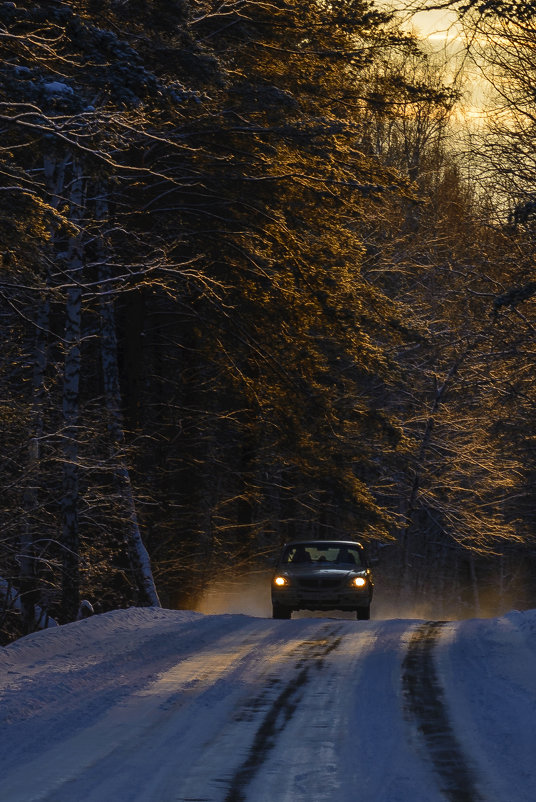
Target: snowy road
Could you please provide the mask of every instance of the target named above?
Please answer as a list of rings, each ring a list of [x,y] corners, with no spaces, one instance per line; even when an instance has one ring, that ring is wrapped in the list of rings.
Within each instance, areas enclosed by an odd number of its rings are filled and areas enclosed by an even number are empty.
[[[536,613],[513,613],[503,618],[449,623],[399,620],[361,622],[331,618],[275,621],[238,615],[212,615],[156,610],[117,611],[26,638],[0,651],[0,802],[276,802],[514,802],[533,802],[536,798]]]

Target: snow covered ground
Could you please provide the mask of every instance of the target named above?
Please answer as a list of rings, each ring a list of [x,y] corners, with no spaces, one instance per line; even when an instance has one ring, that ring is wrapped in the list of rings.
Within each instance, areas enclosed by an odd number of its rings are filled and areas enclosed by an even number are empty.
[[[24,638],[0,651],[0,802],[272,802],[535,802],[536,794],[536,611],[509,614],[501,618],[438,623],[399,619],[363,621],[311,617],[282,621],[236,614],[216,615],[154,609],[130,609],[107,614]]]

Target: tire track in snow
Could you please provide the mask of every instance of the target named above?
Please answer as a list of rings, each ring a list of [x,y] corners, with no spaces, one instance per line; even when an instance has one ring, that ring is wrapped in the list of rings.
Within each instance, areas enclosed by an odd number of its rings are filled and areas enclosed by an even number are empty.
[[[229,784],[229,789],[223,802],[245,802],[247,787],[261,768],[269,753],[274,746],[277,738],[290,720],[299,704],[304,688],[310,679],[312,671],[321,671],[326,656],[340,645],[343,636],[334,637],[337,632],[331,629],[331,637],[303,642],[296,648],[296,655],[300,655],[295,667],[297,672],[281,691],[266,712],[254,737],[250,750],[241,766],[237,769]]]
[[[305,663],[314,658],[319,670],[325,657],[334,647],[325,646],[328,637],[333,640],[337,634],[332,625],[318,630],[315,623],[306,627],[297,627],[297,637],[290,638],[281,623],[250,621],[181,659],[148,685],[121,702],[88,728],[44,751],[40,758],[0,779],[0,802],[69,802],[82,799],[87,802],[121,798],[140,802],[183,799],[212,800],[216,784],[216,799],[223,799],[229,788],[229,775],[223,776],[219,760],[219,771],[205,792],[207,771],[203,752],[207,735],[206,714],[213,706],[230,724],[233,736],[242,735],[245,740],[242,756],[236,755],[236,739],[231,744],[231,778],[244,763],[244,754],[249,754],[261,718],[266,724],[266,755],[269,751],[270,721],[266,711],[284,694],[284,685],[292,685],[292,678],[306,667]],[[201,761],[203,780],[193,792],[181,794],[182,779],[199,756]],[[281,706],[287,710],[287,722],[292,716],[289,709],[301,699],[301,688],[295,687]],[[161,761],[171,742],[176,744],[177,762]],[[243,688],[260,684],[262,691],[244,697]],[[280,676],[280,666],[288,666],[289,673],[284,680]],[[251,765],[241,781],[256,774]],[[273,720],[274,734],[278,734],[279,721]],[[251,726],[242,727],[249,719]]]
[[[473,771],[467,760],[452,728],[444,700],[443,690],[437,676],[433,654],[434,646],[442,626],[447,622],[429,621],[418,628],[412,637],[403,663],[402,684],[406,702],[406,712],[409,718],[415,722],[430,757],[436,773],[439,777],[441,790],[449,802],[485,802],[477,788]]]

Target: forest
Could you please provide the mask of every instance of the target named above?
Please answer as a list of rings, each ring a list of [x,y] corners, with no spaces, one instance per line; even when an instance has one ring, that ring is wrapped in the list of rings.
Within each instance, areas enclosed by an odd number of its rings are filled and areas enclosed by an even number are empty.
[[[457,54],[440,52],[408,24],[408,13],[364,0],[21,0],[0,3],[0,213],[1,273],[0,644],[42,627],[75,620],[81,599],[89,599],[97,612],[134,605],[192,609],[214,579],[265,571],[285,541],[301,537],[357,539],[367,545],[381,586],[418,602],[433,602],[438,615],[478,615],[536,606],[536,306],[536,95],[536,10],[524,0],[473,0],[443,4],[457,15]],[[481,110],[470,115],[466,75],[478,76]]]

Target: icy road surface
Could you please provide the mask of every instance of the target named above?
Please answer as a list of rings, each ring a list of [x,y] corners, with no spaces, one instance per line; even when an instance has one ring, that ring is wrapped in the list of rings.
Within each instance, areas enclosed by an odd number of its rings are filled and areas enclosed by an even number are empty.
[[[212,615],[151,609],[134,609],[107,614],[25,638],[0,651],[0,802],[357,802],[536,802],[536,612],[512,613],[500,619],[442,622],[395,620],[361,622],[331,618],[275,621],[238,615]]]

